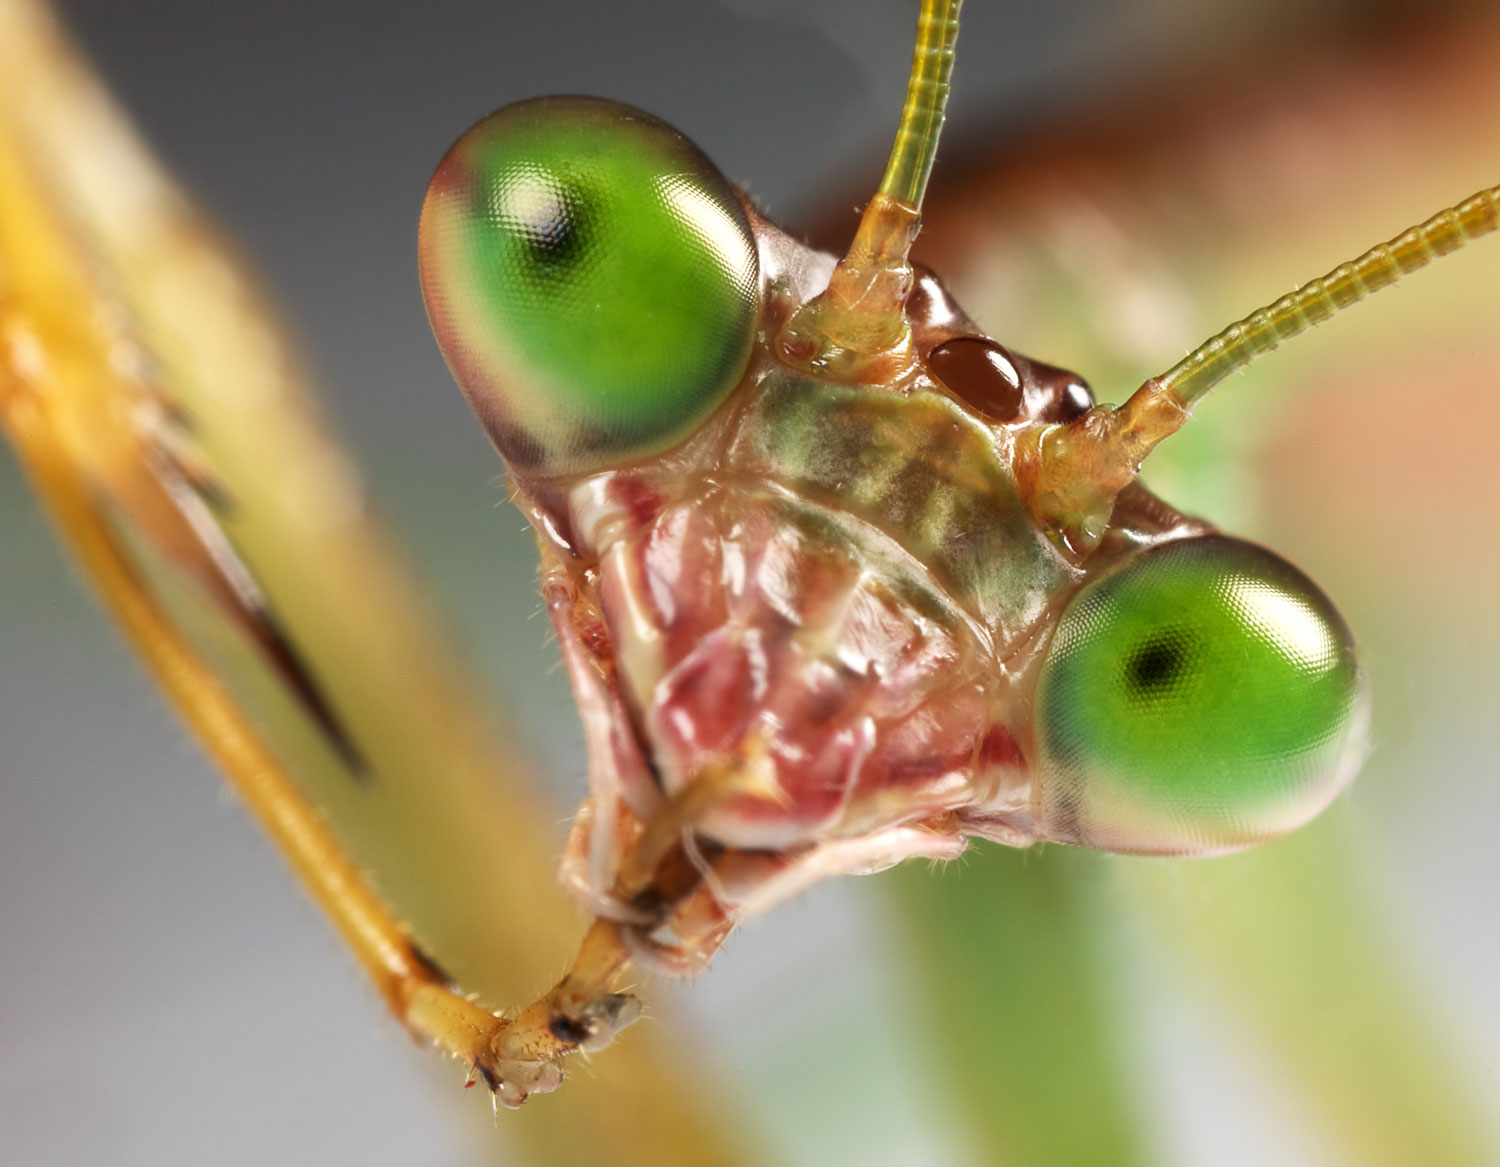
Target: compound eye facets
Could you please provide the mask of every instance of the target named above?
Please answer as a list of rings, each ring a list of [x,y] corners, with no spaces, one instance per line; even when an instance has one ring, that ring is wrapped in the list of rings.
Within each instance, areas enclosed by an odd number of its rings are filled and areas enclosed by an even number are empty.
[[[423,206],[419,243],[422,288],[432,326],[449,367],[502,454],[519,471],[548,476],[594,470],[659,452],[685,438],[723,402],[745,372],[759,312],[760,282],[755,242],[743,206],[726,180],[697,147],[665,123],[634,108],[601,99],[554,96],[501,108],[466,132],[438,165]]]
[[[1106,850],[1162,854],[1206,854],[1249,846],[1302,825],[1327,805],[1356,768],[1364,747],[1363,695],[1351,633],[1321,589],[1288,562],[1255,544],[1219,536],[1175,540],[1151,549],[1082,589],[1063,613],[1039,679],[1036,711],[1038,812],[1050,837]]]

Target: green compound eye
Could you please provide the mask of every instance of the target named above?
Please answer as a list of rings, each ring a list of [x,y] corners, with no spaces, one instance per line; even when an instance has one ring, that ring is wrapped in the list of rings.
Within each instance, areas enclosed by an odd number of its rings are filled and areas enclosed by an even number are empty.
[[[660,120],[625,105],[593,98],[555,96],[506,106],[469,129],[443,158],[430,184],[422,215],[419,244],[422,287],[431,323],[449,367],[500,451],[516,469],[549,476],[591,470],[665,449],[688,435],[728,396],[746,368],[758,316],[760,286],[756,247],[743,206],[726,180],[696,146]]]
[[[1053,838],[1107,850],[1162,854],[1205,854],[1248,846],[1300,826],[1327,805],[1353,773],[1364,746],[1364,704],[1351,633],[1327,597],[1298,569],[1261,547],[1225,537],[1211,536],[1174,541],[1145,552],[1122,568],[1084,587],[1065,611],[1043,665],[1037,697],[1038,800],[1045,831]]]

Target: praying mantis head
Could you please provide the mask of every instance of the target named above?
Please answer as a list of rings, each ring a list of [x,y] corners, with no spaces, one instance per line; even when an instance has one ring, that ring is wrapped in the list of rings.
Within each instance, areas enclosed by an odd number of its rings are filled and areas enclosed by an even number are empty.
[[[717,847],[795,850],[829,837],[919,822],[1014,843],[1049,840],[1126,852],[1202,855],[1250,846],[1302,825],[1328,804],[1353,775],[1364,753],[1368,703],[1351,632],[1329,597],[1285,558],[1181,515],[1136,482],[1141,462],[1213,384],[1309,325],[1496,224],[1495,192],[1485,192],[1236,324],[1115,407],[1098,405],[1080,378],[1011,352],[969,320],[936,278],[908,261],[948,93],[959,4],[927,0],[896,148],[847,256],[835,263],[771,226],[693,144],[651,115],[599,98],[546,98],[507,107],[470,128],[439,165],[422,212],[421,270],[428,310],[450,368],[509,466],[518,500],[536,525],[549,575],[567,581],[571,617],[557,626],[585,647],[573,677],[610,722],[599,741],[628,811],[645,822],[709,771],[741,774],[690,823]]]

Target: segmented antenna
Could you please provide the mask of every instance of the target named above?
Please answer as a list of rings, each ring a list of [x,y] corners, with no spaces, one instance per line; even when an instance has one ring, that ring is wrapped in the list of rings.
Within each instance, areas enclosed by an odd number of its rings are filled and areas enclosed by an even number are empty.
[[[908,358],[909,327],[903,310],[914,281],[908,256],[919,227],[919,210],[935,157],[949,91],[962,0],[922,0],[909,84],[894,147],[880,189],[866,208],[848,254],[836,267],[826,291],[797,311],[781,333],[780,348],[785,359],[835,375],[875,379],[878,360]]]
[[[961,0],[949,3],[924,3],[920,14],[909,83],[893,150],[879,190],[882,195],[916,208],[920,207],[934,161],[950,88]]]
[[[1194,404],[1214,386],[1288,340],[1472,240],[1500,229],[1500,185],[1481,191],[1227,327],[1161,375],[1147,380],[1120,408],[1098,407],[1070,424],[1038,430],[1024,458],[1033,515],[1066,546],[1085,555],[1103,533],[1116,495],[1135,478],[1144,457],[1185,423]]]
[[[1500,185],[1482,191],[1398,235],[1226,328],[1152,382],[1186,409],[1215,385],[1304,331],[1439,258],[1500,227]]]

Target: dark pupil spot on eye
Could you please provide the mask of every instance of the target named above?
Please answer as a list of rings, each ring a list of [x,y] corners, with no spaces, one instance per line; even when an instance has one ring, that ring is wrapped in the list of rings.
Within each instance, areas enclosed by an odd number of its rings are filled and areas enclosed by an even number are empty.
[[[514,174],[505,173],[493,184],[479,182],[474,185],[471,214],[478,221],[488,222],[506,242],[499,279],[505,279],[505,265],[519,265],[509,269],[511,273],[543,281],[572,279],[588,253],[596,232],[594,228],[596,198],[586,183],[571,175],[551,174],[544,180],[518,180]]]
[[[562,192],[563,197],[551,204],[534,218],[521,225],[521,239],[528,259],[538,274],[563,275],[575,267],[587,246],[588,232],[587,202],[580,192],[569,189]]]
[[[1165,696],[1180,682],[1189,662],[1189,652],[1180,637],[1160,635],[1143,642],[1127,658],[1125,664],[1125,677],[1131,693],[1147,698]]]

